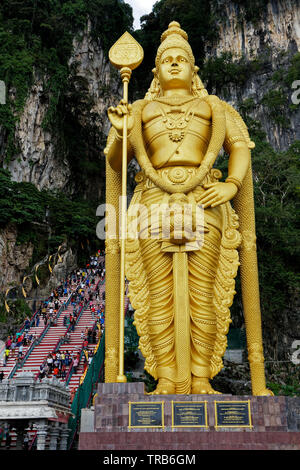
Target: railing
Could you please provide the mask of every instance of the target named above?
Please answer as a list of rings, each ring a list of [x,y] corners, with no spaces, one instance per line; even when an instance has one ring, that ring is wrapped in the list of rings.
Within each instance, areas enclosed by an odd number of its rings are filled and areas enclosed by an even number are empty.
[[[86,372],[85,378],[82,384],[80,384],[75,395],[71,405],[71,411],[73,416],[69,420],[68,426],[70,430],[68,449],[71,449],[79,426],[81,414],[81,409],[87,407],[92,399],[95,386],[99,381],[104,368],[105,337],[104,332],[101,338],[100,338],[97,350],[89,367]]]
[[[52,325],[49,322],[45,327],[43,331],[41,333],[39,337],[32,342],[20,364],[16,363],[15,365],[11,371],[8,376],[8,379],[11,379],[19,368],[22,368],[30,355],[34,348],[39,345]],[[74,293],[71,293],[65,305],[62,305],[59,309],[57,314],[57,318],[59,318],[63,310],[69,305],[71,297]]]
[[[33,315],[32,315],[30,323],[30,328],[33,324],[33,319],[34,321],[39,311],[39,309],[37,309]],[[22,326],[20,326],[20,327],[15,334],[17,333],[21,333],[22,334],[25,330],[25,321],[24,321]],[[5,350],[5,344],[0,350],[0,359],[3,354]],[[50,295],[46,301],[44,302],[49,301]]]
[[[67,333],[70,332],[72,325],[69,325],[63,337],[59,338],[51,353],[53,353],[57,352],[62,344],[64,344],[65,338]],[[72,359],[70,366],[66,375],[65,382],[67,386],[69,382],[73,373],[73,361]],[[83,312],[87,306],[87,300],[85,300],[84,303],[78,313],[74,327],[76,327],[81,317]],[[74,294],[74,292],[72,292],[67,302],[66,306],[70,303],[71,299]],[[99,284],[99,283],[103,284],[104,281],[98,281],[94,289],[95,290]],[[80,360],[81,360],[83,352],[83,346],[80,351]],[[36,377],[37,380],[39,378],[40,372],[37,372]],[[75,291],[76,292],[77,292],[80,286],[78,285]],[[95,324],[92,328],[94,329]]]
[[[66,374],[66,378],[65,379],[66,386],[68,386],[72,373],[73,369],[74,360],[72,359],[68,370]]]
[[[35,442],[37,439],[37,431],[35,431],[34,436],[33,436],[29,445],[28,450],[32,450],[33,446],[34,446]]]

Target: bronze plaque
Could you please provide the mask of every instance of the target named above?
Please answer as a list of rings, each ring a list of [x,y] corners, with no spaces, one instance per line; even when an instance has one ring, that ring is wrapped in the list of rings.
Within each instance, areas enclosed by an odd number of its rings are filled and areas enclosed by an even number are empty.
[[[159,427],[163,429],[164,425],[163,406],[164,402],[129,402],[129,428],[138,428]]]
[[[247,427],[252,428],[250,403],[250,399],[246,401],[215,401],[215,427]]]
[[[172,402],[172,427],[207,427],[207,409],[206,402],[193,402],[183,401],[181,402]]]

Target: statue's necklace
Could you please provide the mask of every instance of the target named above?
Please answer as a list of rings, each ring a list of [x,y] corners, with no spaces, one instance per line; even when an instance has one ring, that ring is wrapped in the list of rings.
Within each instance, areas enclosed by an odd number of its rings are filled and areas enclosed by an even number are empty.
[[[164,97],[159,97],[154,99],[154,101],[156,101],[172,106],[180,106],[196,99],[195,96],[190,96],[172,95],[174,96]]]
[[[173,142],[181,142],[185,135],[185,130],[190,120],[193,115],[192,109],[193,105],[184,110],[180,107],[181,105],[191,101],[194,101],[194,97],[187,99],[182,100],[182,97],[178,97],[178,99],[174,99],[174,97],[170,98],[160,99],[155,100],[171,106],[171,110],[167,112],[162,108],[161,109],[162,114],[163,118],[162,121],[169,132],[169,139]]]

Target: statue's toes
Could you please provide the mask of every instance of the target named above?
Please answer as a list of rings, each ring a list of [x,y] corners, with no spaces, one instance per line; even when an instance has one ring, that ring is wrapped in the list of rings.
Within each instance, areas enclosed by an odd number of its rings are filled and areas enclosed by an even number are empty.
[[[254,394],[257,396],[274,396],[274,394],[271,390],[267,389],[263,389],[263,390],[257,393]]]

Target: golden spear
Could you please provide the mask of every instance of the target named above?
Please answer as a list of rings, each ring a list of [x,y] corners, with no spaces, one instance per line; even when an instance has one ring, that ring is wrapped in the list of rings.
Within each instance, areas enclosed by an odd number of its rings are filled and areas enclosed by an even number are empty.
[[[117,378],[117,382],[126,382],[126,377],[124,374],[124,332],[125,300],[125,248],[126,226],[127,194],[127,142],[128,114],[124,114],[123,123],[122,162],[122,181],[121,204],[121,223],[120,250],[121,254],[120,267],[120,310],[119,363],[119,372]],[[113,66],[119,69],[123,84],[123,102],[126,107],[128,104],[128,84],[131,76],[132,70],[139,66],[143,59],[144,54],[141,45],[126,31],[111,48],[109,52],[109,59]]]

